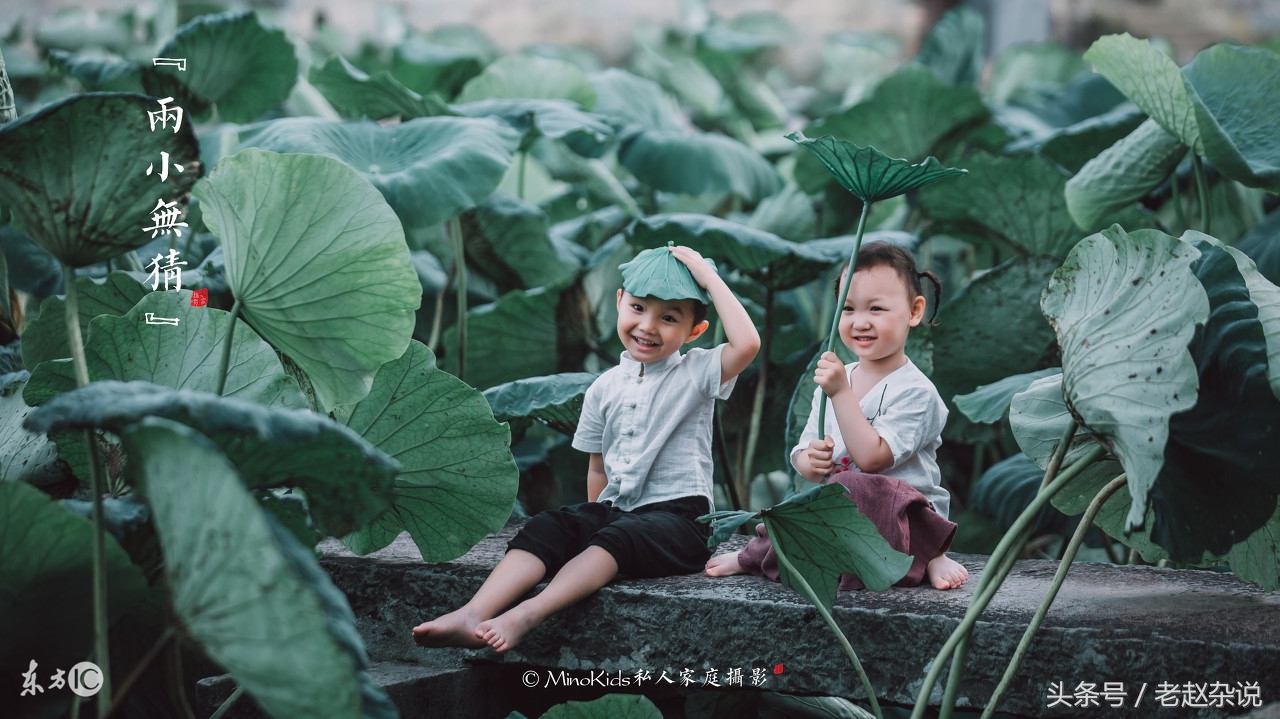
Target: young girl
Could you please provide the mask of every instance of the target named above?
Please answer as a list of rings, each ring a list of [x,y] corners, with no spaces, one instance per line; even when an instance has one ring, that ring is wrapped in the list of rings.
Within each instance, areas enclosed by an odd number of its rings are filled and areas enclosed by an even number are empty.
[[[913,555],[912,568],[898,586],[919,585],[925,577],[938,589],[956,589],[968,579],[967,569],[945,555],[957,526],[946,519],[949,509],[949,493],[940,486],[940,471],[935,458],[948,410],[932,383],[907,357],[904,350],[908,331],[923,320],[926,302],[921,290],[921,277],[928,277],[935,284],[935,308],[941,292],[937,277],[930,272],[918,272],[910,252],[884,242],[873,242],[861,247],[838,327],[840,338],[860,361],[844,366],[833,351],[820,357],[813,379],[818,384],[808,422],[790,458],[795,469],[810,482],[822,482],[828,477],[850,489],[850,496],[896,550]],[[750,573],[778,579],[777,561],[762,523],[758,534],[740,553],[714,556],[706,565],[707,575],[716,576]],[[817,437],[819,391],[828,397],[825,426],[834,433]],[[853,574],[842,575],[840,589],[860,589],[865,585]]]

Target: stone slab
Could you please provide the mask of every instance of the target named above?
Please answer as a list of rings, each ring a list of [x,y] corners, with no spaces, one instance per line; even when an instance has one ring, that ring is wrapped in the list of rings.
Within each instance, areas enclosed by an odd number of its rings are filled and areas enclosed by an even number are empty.
[[[600,695],[619,688],[634,690],[637,671],[676,678],[686,668],[698,684],[714,669],[722,686],[731,669],[741,670],[748,688],[753,670],[766,679],[760,688],[799,694],[862,697],[863,692],[847,658],[814,607],[791,589],[758,577],[711,578],[701,575],[618,581],[532,632],[521,646],[501,656],[490,650],[422,649],[412,644],[410,629],[419,622],[459,607],[472,595],[501,556],[518,523],[512,523],[454,562],[425,565],[406,534],[382,551],[358,559],[335,542],[324,543],[322,563],[348,597],[373,660],[456,666],[463,661],[514,663],[531,667],[541,684],[559,676],[591,683],[600,672],[630,684],[598,687]],[[1186,716],[1214,717],[1245,713],[1240,707],[1166,708],[1157,703],[1161,685],[1210,689],[1215,681],[1231,688],[1232,697],[1253,683],[1262,703],[1280,701],[1280,597],[1223,573],[1076,563],[1034,643],[1001,710],[1029,717],[1079,716],[1080,707],[1048,706],[1051,683],[1058,682],[1072,696],[1081,683],[1093,683],[1100,694],[1106,682],[1124,683],[1124,707],[1101,706],[1107,717]],[[969,569],[972,578],[962,589],[944,592],[925,587],[839,593],[833,615],[855,648],[883,702],[912,705],[932,659],[962,617],[987,557],[978,555],[952,555]],[[1019,561],[980,621],[970,649],[959,706],[981,706],[995,686],[1056,569],[1056,561]],[[720,551],[736,551],[747,540],[735,536]],[[929,703],[940,702],[940,686]]]

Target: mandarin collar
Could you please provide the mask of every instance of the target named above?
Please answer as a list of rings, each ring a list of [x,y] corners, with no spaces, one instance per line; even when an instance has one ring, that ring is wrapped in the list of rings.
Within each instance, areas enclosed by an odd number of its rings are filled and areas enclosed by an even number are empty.
[[[620,361],[619,366],[623,368],[627,376],[639,376],[643,365],[644,376],[651,376],[655,373],[662,373],[679,363],[681,355],[678,351],[663,359],[655,362],[642,363],[632,358],[625,349],[620,355]]]

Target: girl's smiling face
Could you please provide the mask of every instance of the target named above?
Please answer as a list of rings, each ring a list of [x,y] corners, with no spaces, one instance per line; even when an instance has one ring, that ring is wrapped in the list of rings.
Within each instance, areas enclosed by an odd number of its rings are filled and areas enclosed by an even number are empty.
[[[892,266],[877,265],[864,269],[859,269],[854,273],[839,321],[839,333],[842,340],[858,357],[860,362],[896,369],[905,359],[905,342],[909,329],[922,321],[926,300],[921,296],[911,297],[910,287]]]

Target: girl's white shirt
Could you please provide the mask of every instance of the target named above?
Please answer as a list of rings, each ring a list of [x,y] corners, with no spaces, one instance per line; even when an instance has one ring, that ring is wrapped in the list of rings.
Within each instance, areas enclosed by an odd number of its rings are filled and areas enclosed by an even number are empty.
[[[904,365],[883,378],[867,392],[859,404],[864,415],[889,447],[893,456],[892,464],[878,473],[904,480],[931,502],[935,511],[944,518],[949,516],[950,494],[940,485],[941,475],[935,454],[942,442],[941,433],[948,415],[946,406],[933,384],[908,358]],[[849,469],[858,469],[849,456],[832,404],[827,400],[825,428],[834,441],[833,460],[839,469],[842,459],[849,459]],[[814,393],[810,414],[799,441],[790,454],[793,467],[800,452],[807,450],[810,440],[817,439],[817,412],[822,391],[819,386]],[[857,366],[857,362],[845,365],[847,377]]]

